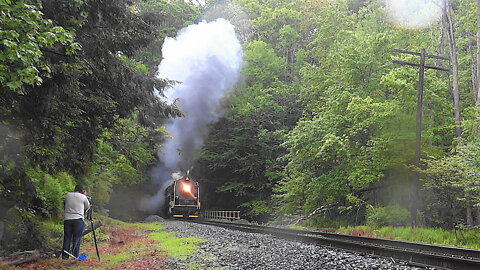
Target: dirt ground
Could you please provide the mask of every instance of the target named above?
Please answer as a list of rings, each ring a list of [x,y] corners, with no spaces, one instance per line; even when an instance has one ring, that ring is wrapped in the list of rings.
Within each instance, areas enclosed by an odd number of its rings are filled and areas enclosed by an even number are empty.
[[[3,269],[78,269],[140,269],[163,269],[164,262],[166,258],[165,254],[160,249],[157,242],[148,238],[148,230],[133,226],[107,225],[98,242],[98,247],[101,260],[99,262],[96,252],[95,246],[91,234],[87,235],[82,238],[81,253],[85,253],[89,256],[84,261],[76,261],[72,259],[64,260],[57,258],[45,259],[34,262],[13,267],[4,267]]]

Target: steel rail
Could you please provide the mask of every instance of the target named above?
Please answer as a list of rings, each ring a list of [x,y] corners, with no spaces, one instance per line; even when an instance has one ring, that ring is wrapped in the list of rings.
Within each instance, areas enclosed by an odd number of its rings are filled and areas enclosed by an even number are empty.
[[[222,222],[196,219],[190,222],[202,224],[211,225],[248,232],[253,232],[272,235],[281,238],[309,243],[363,253],[369,255],[387,257],[408,262],[411,265],[423,267],[434,267],[438,269],[473,270],[480,269],[480,250],[425,244],[394,240],[354,236],[325,232],[300,230],[279,228],[229,222]]]

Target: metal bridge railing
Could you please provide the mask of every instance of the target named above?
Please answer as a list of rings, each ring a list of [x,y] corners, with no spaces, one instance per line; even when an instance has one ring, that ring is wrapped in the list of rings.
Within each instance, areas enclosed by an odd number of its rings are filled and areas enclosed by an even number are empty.
[[[221,219],[236,220],[240,220],[240,211],[215,211],[205,210],[203,213],[203,217],[209,219]]]

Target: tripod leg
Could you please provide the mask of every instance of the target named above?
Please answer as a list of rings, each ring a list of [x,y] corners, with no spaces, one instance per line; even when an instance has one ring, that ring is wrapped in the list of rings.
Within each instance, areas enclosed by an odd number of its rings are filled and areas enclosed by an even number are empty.
[[[92,228],[92,232],[95,246],[97,256],[99,261],[100,261],[100,257],[97,243],[95,230],[94,229],[93,219],[90,219]]]

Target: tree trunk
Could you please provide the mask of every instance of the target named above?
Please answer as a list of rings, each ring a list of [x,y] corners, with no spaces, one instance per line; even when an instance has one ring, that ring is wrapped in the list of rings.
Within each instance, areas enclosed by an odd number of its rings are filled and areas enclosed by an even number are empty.
[[[477,57],[474,46],[475,46],[476,42],[474,44],[473,40],[476,38],[473,36],[471,36],[471,33],[467,33],[468,44],[467,47],[467,51],[472,60],[471,71],[471,79],[474,97],[474,102],[476,102],[476,98],[477,80],[477,66],[475,62]],[[472,39],[472,41],[469,40]]]
[[[450,15],[451,10],[451,6],[450,2],[446,2],[448,3],[444,13],[443,20],[449,47],[449,53],[451,61],[452,67],[452,75],[453,79],[452,84],[452,91],[454,112],[455,124],[455,137],[461,137],[461,129],[460,124],[461,120],[460,109],[459,81],[458,66],[458,62],[456,44],[454,34],[454,28],[452,18]]]
[[[480,105],[480,0],[477,0],[477,34],[476,39],[477,47],[476,68],[476,83],[474,87],[476,88],[474,92],[475,99],[475,103],[476,105]]]
[[[476,218],[475,225],[480,225],[480,207],[476,207]]]
[[[317,208],[312,212],[305,216],[303,216],[297,219],[293,224],[297,225],[299,222],[310,218],[311,217],[317,214],[328,211],[330,209],[331,209],[337,205],[338,204],[330,204],[326,205],[323,205]]]
[[[82,236],[83,235],[85,235],[92,232],[93,231],[91,225],[84,229]],[[103,225],[101,221],[95,221],[93,224],[93,229],[97,229],[99,227]]]
[[[0,268],[7,266],[14,266],[26,263],[28,263],[36,261],[40,259],[44,256],[39,250],[31,250],[33,251],[28,251],[18,252],[14,253],[7,257],[1,258],[0,259]]]
[[[447,57],[444,54],[444,47],[445,35],[444,24],[442,23],[440,24],[439,25],[439,33],[437,49],[437,53],[439,56],[443,56]],[[441,67],[445,66],[444,65],[444,61],[441,59],[437,59],[436,62],[436,66]]]
[[[5,222],[4,221],[0,221],[0,243],[3,237],[5,225]]]
[[[472,204],[470,200],[467,200],[466,211],[466,219],[467,225],[472,226],[474,225],[473,222],[472,208]]]

